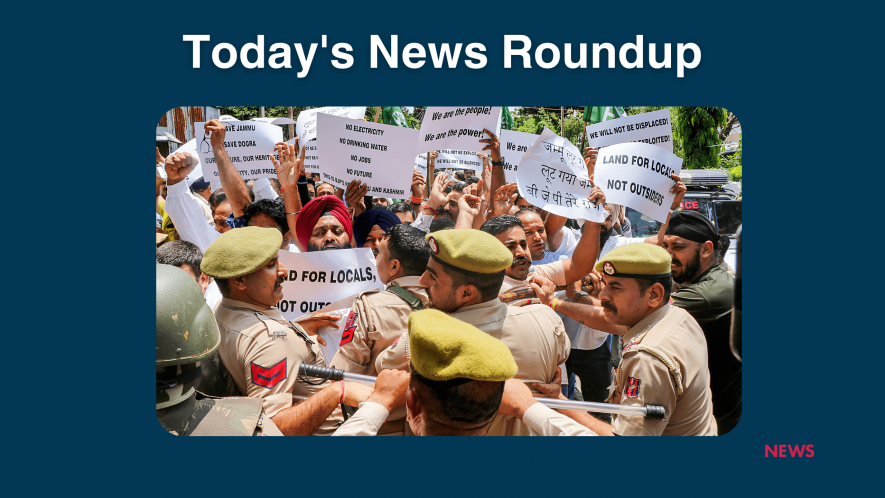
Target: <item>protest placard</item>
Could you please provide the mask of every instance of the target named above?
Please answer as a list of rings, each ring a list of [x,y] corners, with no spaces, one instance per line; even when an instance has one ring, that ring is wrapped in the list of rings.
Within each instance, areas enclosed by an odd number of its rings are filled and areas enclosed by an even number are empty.
[[[279,260],[288,270],[283,286],[283,298],[277,305],[285,318],[290,320],[317,311],[331,303],[368,290],[385,288],[378,276],[374,255],[369,247],[356,249],[334,250],[300,253],[293,253],[283,250],[279,250]]]
[[[475,152],[464,150],[442,149],[435,161],[435,168],[443,170],[473,170],[479,174],[482,170],[482,161]]]
[[[628,206],[662,223],[666,221],[670,207],[675,195],[669,192],[674,183],[670,175],[681,171],[683,160],[661,147],[637,142],[612,145],[600,151],[596,164],[594,179],[606,195],[606,202]]]
[[[188,153],[197,158],[196,147],[196,140],[193,139],[178,147],[175,151],[170,153],[170,155],[177,153]],[[203,176],[202,165],[198,163],[192,172],[186,176],[185,181],[189,187],[197,180]],[[165,166],[162,165],[157,167],[158,175],[165,180],[167,179],[165,171]]]
[[[542,133],[528,149],[523,156],[516,171],[517,183],[521,195],[532,204],[552,213],[569,218],[601,222],[605,221],[606,213],[602,204],[594,205],[588,199],[592,188],[582,156],[576,147],[566,139],[557,135],[546,127]]]
[[[421,153],[416,156],[415,160],[414,169],[419,171],[423,175],[427,175],[427,153]]]
[[[537,139],[539,135],[509,130],[502,130],[500,136],[501,152],[504,165],[505,179],[507,183],[513,183],[517,181],[517,171],[519,163],[524,155]]]
[[[305,153],[305,158],[304,163],[305,171],[308,175],[312,173],[320,173],[319,164],[319,160],[317,152],[317,143],[315,140],[307,142],[306,143],[299,140],[299,150],[296,151],[300,156],[301,152],[300,148],[304,145]],[[294,138],[287,141],[286,143],[294,145],[298,139]]]
[[[296,124],[296,121],[290,118],[284,117],[267,117],[263,118],[258,117],[250,119],[253,121],[263,122],[276,125],[289,124]]]
[[[661,110],[605,121],[586,127],[587,139],[587,147],[603,147],[625,142],[641,142],[658,146],[672,153],[673,149],[672,138],[672,129],[668,109]]]
[[[434,150],[450,149],[480,152],[485,145],[478,140],[489,138],[483,131],[483,128],[495,133],[502,107],[428,107],[421,125],[420,136],[416,153],[422,153]]]
[[[226,128],[224,148],[228,155],[233,166],[244,179],[267,178],[276,178],[276,171],[270,158],[272,154],[276,160],[275,144],[283,141],[282,130],[279,126],[255,121],[229,121],[222,121]],[[196,151],[201,164],[204,178],[210,182],[214,190],[221,186],[218,174],[218,169],[212,149],[210,138],[204,131],[205,122],[195,122],[194,127],[196,139]]]
[[[405,198],[411,190],[411,181],[415,158],[414,145],[419,130],[334,116],[329,114],[318,114],[317,119],[317,128],[323,132],[318,135],[317,144],[322,144],[322,180],[342,189],[353,180],[360,180],[369,185],[368,195],[384,197]]]
[[[301,143],[305,143],[316,138],[317,124],[317,114],[324,114],[355,119],[363,118],[365,116],[366,106],[360,107],[324,107],[302,111],[299,115],[296,124],[296,136],[300,139]]]

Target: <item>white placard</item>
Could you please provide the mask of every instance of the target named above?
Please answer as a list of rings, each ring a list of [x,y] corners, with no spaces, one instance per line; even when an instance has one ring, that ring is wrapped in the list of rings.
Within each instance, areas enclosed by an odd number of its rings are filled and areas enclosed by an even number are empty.
[[[495,133],[502,107],[428,107],[423,119],[416,153],[422,153],[434,150],[450,149],[480,152],[485,145],[478,140],[490,138],[482,131],[486,128],[491,132]]]
[[[592,190],[583,159],[577,148],[566,139],[546,128],[523,156],[516,172],[519,193],[532,204],[552,213],[569,218],[587,220],[600,223],[604,221],[607,214],[602,203],[595,206],[587,199]]]
[[[509,183],[513,183],[517,181],[517,172],[519,163],[524,155],[537,139],[539,135],[509,130],[501,130],[500,139],[502,160],[504,161],[505,182]]]
[[[415,160],[414,169],[419,171],[423,175],[426,177],[427,173],[427,153],[421,153],[416,156]]]
[[[305,158],[304,165],[306,174],[310,175],[312,173],[319,173],[319,161],[317,151],[317,143],[315,140],[305,143],[299,142],[299,146],[303,145],[305,150]],[[297,139],[293,138],[285,143],[294,145]],[[300,156],[301,152],[300,148],[296,151]]]
[[[671,174],[679,174],[683,163],[682,159],[660,147],[643,143],[632,142],[613,145],[600,150],[596,163],[594,179],[606,194],[606,202],[628,206],[662,223],[666,221],[669,210],[675,195],[669,192],[673,185]]]
[[[261,118],[257,117],[255,118],[251,118],[251,121],[255,121],[267,123],[276,125],[289,124],[296,124],[296,121],[290,118],[286,117],[269,117]]]
[[[658,146],[672,153],[673,149],[672,136],[672,128],[670,120],[669,110],[664,109],[605,121],[586,127],[587,139],[587,147],[603,147],[625,142],[640,142]]]
[[[386,197],[405,198],[411,190],[412,171],[414,167],[414,144],[417,138],[418,130],[333,116],[328,114],[319,114],[317,118],[317,128],[323,132],[317,136],[317,144],[323,144],[321,176],[323,180],[339,188],[345,188],[352,180],[359,180],[369,185],[368,195]]]
[[[449,170],[463,170],[467,169],[474,170],[477,174],[481,174],[482,170],[482,161],[478,156],[476,152],[462,150],[444,149],[439,151],[439,154],[435,161],[435,168]]]
[[[356,249],[334,250],[299,253],[293,253],[283,250],[279,250],[279,260],[289,271],[283,284],[283,299],[277,305],[285,318],[291,320],[307,314],[315,312],[332,303],[371,289],[386,289],[378,276],[374,255],[369,247]]]
[[[296,124],[296,136],[300,139],[301,143],[315,139],[317,136],[317,114],[324,114],[355,119],[364,118],[367,106],[361,107],[324,107],[302,111],[299,115]]]
[[[221,121],[226,128],[224,148],[228,155],[233,166],[244,179],[267,178],[276,178],[276,171],[270,159],[271,154],[276,160],[278,155],[275,150],[275,144],[283,141],[282,130],[279,126],[255,121],[229,121]],[[195,122],[194,127],[196,140],[196,151],[201,163],[204,179],[209,181],[214,191],[221,186],[218,174],[218,169],[212,149],[209,135],[205,134],[204,130],[205,122]]]

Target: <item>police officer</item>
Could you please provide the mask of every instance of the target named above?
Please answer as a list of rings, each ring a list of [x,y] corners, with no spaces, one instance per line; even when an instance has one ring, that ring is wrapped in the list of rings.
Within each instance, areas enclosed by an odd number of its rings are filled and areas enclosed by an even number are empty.
[[[214,314],[222,336],[218,354],[241,393],[261,400],[266,411],[285,435],[302,434],[306,424],[296,416],[295,397],[304,398],[319,392],[330,384],[297,377],[298,367],[303,362],[315,365],[326,366],[325,359],[315,336],[309,336],[303,327],[285,320],[276,305],[282,298],[282,284],[288,271],[278,260],[277,252],[282,242],[282,233],[275,228],[245,227],[231,230],[219,236],[206,251],[201,266],[202,272],[215,278],[223,297]],[[343,420],[340,408],[321,413],[319,428],[314,427],[314,435],[330,435]],[[343,402],[344,390],[340,395]]]
[[[513,255],[497,238],[485,232],[469,229],[454,229],[431,233],[426,236],[432,254],[419,283],[426,288],[433,307],[471,325],[502,341],[511,351],[518,367],[516,378],[550,383],[556,375],[556,367],[567,359],[570,345],[561,320],[548,306],[530,305],[521,307],[507,306],[497,298],[507,269],[513,262]],[[376,358],[376,370],[395,369],[405,370],[409,364],[409,339],[406,333],[390,348]],[[513,415],[499,415],[489,430],[488,435],[531,435],[529,427]]]
[[[213,354],[218,347],[220,336],[213,314],[206,303],[199,286],[186,271],[167,265],[157,264],[157,304],[157,416],[163,428],[173,434],[185,436],[256,435],[283,435],[263,410],[261,401],[253,398],[197,399],[195,389],[203,372],[199,362]]]
[[[538,403],[523,382],[512,378],[518,368],[510,351],[503,343],[473,326],[436,310],[422,310],[410,315],[408,321],[411,362],[410,373],[394,370],[383,371],[377,379],[375,391],[350,420],[337,430],[335,435],[376,435],[381,424],[395,407],[407,405],[410,432],[422,436],[482,436],[490,431],[498,413],[506,413],[521,420],[537,433],[544,435],[596,435],[573,420]]]

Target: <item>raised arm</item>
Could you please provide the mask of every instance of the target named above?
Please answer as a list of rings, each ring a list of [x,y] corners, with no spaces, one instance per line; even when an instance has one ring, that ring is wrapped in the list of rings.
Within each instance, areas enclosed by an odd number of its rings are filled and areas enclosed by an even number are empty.
[[[223,123],[218,120],[210,120],[205,126],[206,135],[211,133],[210,141],[218,170],[219,177],[234,217],[238,218],[243,216],[245,208],[251,201],[247,187],[242,178],[233,165],[224,147],[224,141],[226,129]]]
[[[575,320],[590,328],[603,331],[610,333],[618,333],[617,328],[606,320],[604,313],[603,308],[587,304],[569,302],[556,298],[553,308],[555,311]],[[535,275],[529,284],[535,292],[536,297],[541,300],[541,303],[549,306],[554,298],[553,294],[556,288],[552,281],[540,275]],[[593,298],[583,298],[590,302]]]
[[[498,189],[506,183],[505,176],[500,148],[500,142],[497,136],[485,128],[484,133],[488,134],[489,139],[481,139],[480,142],[486,144],[482,150],[487,150],[491,160],[492,171],[491,178],[491,184],[489,188],[491,192],[498,192]]]
[[[220,234],[207,222],[199,202],[189,188],[184,178],[194,169],[199,162],[197,158],[187,153],[175,153],[166,158],[164,166],[167,175],[168,197],[163,208],[172,221],[181,239],[195,244],[204,253]]]
[[[600,224],[588,220],[583,227],[583,233],[571,257],[562,261],[566,282],[572,282],[580,280],[591,271],[599,255],[600,247],[600,243],[599,232]],[[594,204],[605,203],[605,196],[602,190],[595,184],[588,198]]]
[[[646,243],[651,243],[659,246],[663,246],[665,234],[672,214],[680,205],[683,199],[687,189],[684,183],[679,176],[680,175],[673,173],[670,178],[674,180],[674,184],[670,191],[670,192],[675,194],[674,200],[671,204],[670,213],[669,213],[665,222],[661,227],[657,235],[647,237],[645,240]]]
[[[280,192],[283,197],[286,216],[290,230],[294,235],[298,216],[302,208],[301,199],[298,190],[298,180],[304,173],[304,162],[306,147],[302,147],[300,158],[297,153],[297,139],[295,144],[276,143],[280,163],[276,161],[271,153],[270,158],[274,165],[280,185]],[[294,242],[302,252],[306,251],[297,238],[293,237]]]

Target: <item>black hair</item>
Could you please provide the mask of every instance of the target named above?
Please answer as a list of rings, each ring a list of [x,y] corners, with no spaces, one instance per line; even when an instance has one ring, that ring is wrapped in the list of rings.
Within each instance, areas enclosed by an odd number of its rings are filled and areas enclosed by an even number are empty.
[[[728,249],[730,245],[730,238],[726,235],[721,235],[715,245],[717,260],[722,260],[726,254]]]
[[[429,419],[446,427],[461,430],[471,430],[480,428],[489,423],[495,418],[503,398],[505,381],[478,381],[467,379],[455,379],[448,381],[435,381],[419,375],[413,365],[411,371],[410,386],[415,390],[426,410]]]
[[[463,171],[462,170],[458,170],[454,172],[454,178],[460,181],[463,182],[465,181],[465,175]]]
[[[481,225],[480,230],[495,236],[508,230],[516,226],[523,227],[521,220],[517,217],[512,215],[498,215],[487,220]]]
[[[227,297],[230,291],[230,288],[229,284],[228,279],[223,279],[215,278],[214,281],[218,287],[220,292],[223,296]]]
[[[669,301],[673,283],[672,275],[667,275],[666,277],[662,277],[650,279],[643,279],[637,278],[636,280],[638,284],[640,295],[644,294],[646,290],[656,283],[660,283],[664,289],[664,301],[665,303]]]
[[[499,294],[504,280],[506,269],[499,272],[490,274],[474,272],[468,270],[464,270],[447,264],[443,264],[446,272],[453,280],[453,289],[463,285],[473,285],[479,292],[482,303],[496,298]]]
[[[466,180],[467,185],[477,184],[478,183],[480,179],[479,178],[475,176],[470,176],[472,177],[468,177]]]
[[[407,212],[411,212],[413,216],[413,219],[417,217],[414,209],[411,204],[407,202],[402,201],[393,204],[388,207],[389,210],[394,213]]]
[[[312,177],[308,176],[306,176],[306,182],[309,184],[316,186],[316,182],[315,181]]]
[[[379,203],[373,203],[369,209],[388,209],[388,207],[384,206]]]
[[[403,276],[421,276],[426,269],[430,254],[430,248],[428,243],[425,239],[425,233],[421,230],[408,224],[399,224],[389,228],[385,235],[390,260],[399,260],[403,267]]]
[[[247,180],[243,179],[245,185],[249,196],[250,198],[250,202],[254,202],[255,200],[255,195],[251,186],[249,185]]]
[[[460,181],[456,181],[458,182],[454,182],[449,186],[451,187],[453,191],[459,192],[463,192],[463,191],[467,186],[467,184]]]
[[[268,178],[269,182],[274,190],[279,194],[280,188],[281,190],[281,185],[278,179],[274,178]]]
[[[440,217],[433,220],[432,221],[429,229],[429,233],[433,233],[440,230],[453,229],[456,223],[447,217]]]
[[[210,196],[208,202],[210,206],[214,211],[218,206],[222,204],[227,201],[226,195],[222,189],[218,189],[213,192]]]
[[[285,209],[282,202],[283,199],[281,197],[275,200],[263,199],[250,203],[244,210],[244,215],[247,223],[252,216],[262,213],[272,218],[281,227],[283,234],[289,231],[288,223],[286,218]]]
[[[199,248],[194,244],[190,242],[181,240],[176,240],[165,243],[156,249],[156,255],[157,263],[180,267],[186,265],[191,269],[196,277],[199,278],[201,274],[201,264],[203,255]]]

